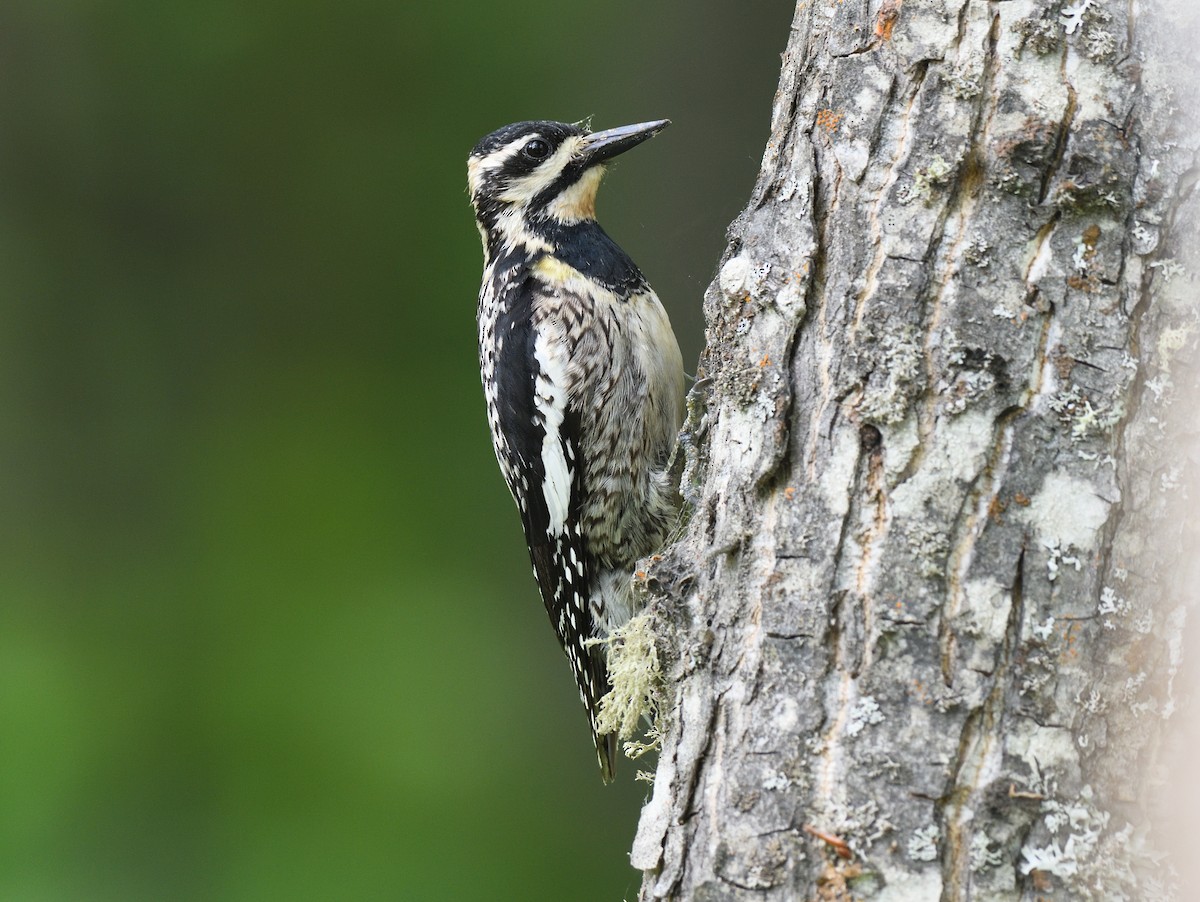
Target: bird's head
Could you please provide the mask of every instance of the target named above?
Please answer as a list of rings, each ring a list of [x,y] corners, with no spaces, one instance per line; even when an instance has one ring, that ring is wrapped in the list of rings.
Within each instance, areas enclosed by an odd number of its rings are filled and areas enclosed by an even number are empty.
[[[508,244],[537,244],[545,226],[574,224],[595,217],[595,198],[606,161],[650,138],[670,124],[668,120],[657,120],[592,133],[580,126],[550,121],[534,121],[512,124],[487,135],[475,146],[468,159],[468,187],[485,248],[496,239]]]

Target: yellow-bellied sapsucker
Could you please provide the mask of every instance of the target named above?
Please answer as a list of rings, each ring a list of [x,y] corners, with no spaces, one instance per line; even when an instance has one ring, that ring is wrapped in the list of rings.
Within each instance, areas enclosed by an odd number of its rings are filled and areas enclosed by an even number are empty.
[[[485,267],[478,308],[479,354],[488,419],[498,462],[520,512],[536,578],[549,617],[566,654],[587,711],[604,781],[613,778],[616,739],[597,730],[597,704],[610,687],[604,648],[587,641],[605,637],[633,615],[635,604],[630,581],[635,562],[661,545],[676,513],[675,491],[666,468],[682,416],[684,379],[680,352],[665,311],[639,269],[594,220],[594,204],[605,161],[655,135],[670,123],[662,120],[591,133],[578,126],[549,121],[519,122],[483,138],[469,155],[468,185],[484,248]]]

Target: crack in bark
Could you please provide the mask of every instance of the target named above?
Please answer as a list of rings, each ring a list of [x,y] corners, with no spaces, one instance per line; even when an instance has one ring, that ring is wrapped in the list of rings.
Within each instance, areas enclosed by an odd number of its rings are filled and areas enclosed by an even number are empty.
[[[880,149],[880,144],[884,135],[885,125],[888,121],[885,113],[881,113],[874,123],[867,142],[868,167],[875,158]],[[884,111],[891,111],[896,101],[896,97],[899,80],[894,72],[889,77],[887,93],[881,106]]]
[[[883,459],[882,436],[875,427],[867,426],[863,430],[871,429],[876,439],[874,446],[866,449],[868,464],[864,489],[874,504],[872,522],[866,527],[865,534],[860,543],[860,561],[856,572],[855,589],[864,600],[869,597],[873,587],[875,574],[883,544],[887,536],[891,521]],[[871,635],[873,624],[872,606],[864,605],[864,630],[867,637]],[[869,665],[870,647],[870,642],[864,652],[864,668]]]
[[[965,498],[953,532],[960,539],[952,544],[946,565],[947,599],[939,619],[938,636],[942,677],[946,686],[952,687],[954,683],[956,639],[953,622],[961,610],[967,575],[971,565],[975,545],[988,525],[990,512],[1004,480],[1015,431],[1015,420],[1026,411],[1023,406],[1015,405],[1001,412],[994,421],[991,448],[987,461],[976,479],[976,486]]]
[[[1057,174],[1065,155],[1070,133],[1077,109],[1077,94],[1066,72],[1068,50],[1064,44],[1061,64],[1062,80],[1067,92],[1067,104],[1059,123],[1050,162],[1041,178],[1037,204],[1041,205],[1045,202],[1053,177]]]
[[[803,457],[809,480],[816,480],[815,462],[822,418],[833,391],[833,379],[829,370],[833,355],[832,345],[827,339],[829,300],[825,292],[826,240],[824,225],[829,216],[822,218],[818,212],[822,180],[814,152],[812,158],[812,172],[813,234],[814,246],[812,258],[812,273],[809,285],[809,310],[816,310],[815,322],[817,327],[817,333],[814,339],[816,350],[819,399],[811,405],[812,413],[809,423],[808,442]]]
[[[960,4],[957,16],[957,25],[956,34],[950,48],[957,53],[961,48],[966,32],[966,28],[967,12],[970,6],[970,0],[965,0]]]
[[[879,273],[888,257],[885,242],[881,239],[882,231],[880,213],[890,192],[899,176],[899,171],[908,158],[908,145],[914,108],[924,81],[926,70],[922,69],[909,90],[901,118],[901,130],[885,177],[868,214],[868,229],[875,252],[867,268],[862,289],[857,294],[850,335],[852,340],[861,326],[867,298],[874,296]],[[879,118],[884,123],[890,104],[885,102],[885,111]],[[890,89],[894,92],[895,78]]]
[[[958,756],[950,783],[952,789],[947,799],[937,804],[944,839],[942,854],[942,887],[941,902],[965,902],[971,898],[971,873],[970,860],[973,821],[980,797],[986,790],[987,765],[990,758],[1003,755],[1005,706],[1003,702],[1008,676],[1019,641],[1024,615],[1024,573],[1025,551],[1023,546],[1018,555],[1010,591],[1010,603],[1005,633],[994,670],[994,677],[984,704],[967,718],[960,739]]]

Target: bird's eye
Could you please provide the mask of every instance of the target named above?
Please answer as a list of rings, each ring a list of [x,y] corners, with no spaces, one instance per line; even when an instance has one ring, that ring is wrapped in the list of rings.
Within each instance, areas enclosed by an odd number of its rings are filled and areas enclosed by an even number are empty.
[[[550,153],[550,145],[544,139],[536,138],[527,143],[523,149],[523,154],[528,158],[534,160],[544,160]]]

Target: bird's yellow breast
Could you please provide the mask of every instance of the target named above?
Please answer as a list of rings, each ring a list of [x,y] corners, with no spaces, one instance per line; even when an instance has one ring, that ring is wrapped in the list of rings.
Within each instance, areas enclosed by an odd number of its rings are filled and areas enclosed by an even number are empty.
[[[578,270],[552,255],[545,254],[532,267],[534,273],[541,279],[548,284],[560,286],[573,280],[586,278]]]

